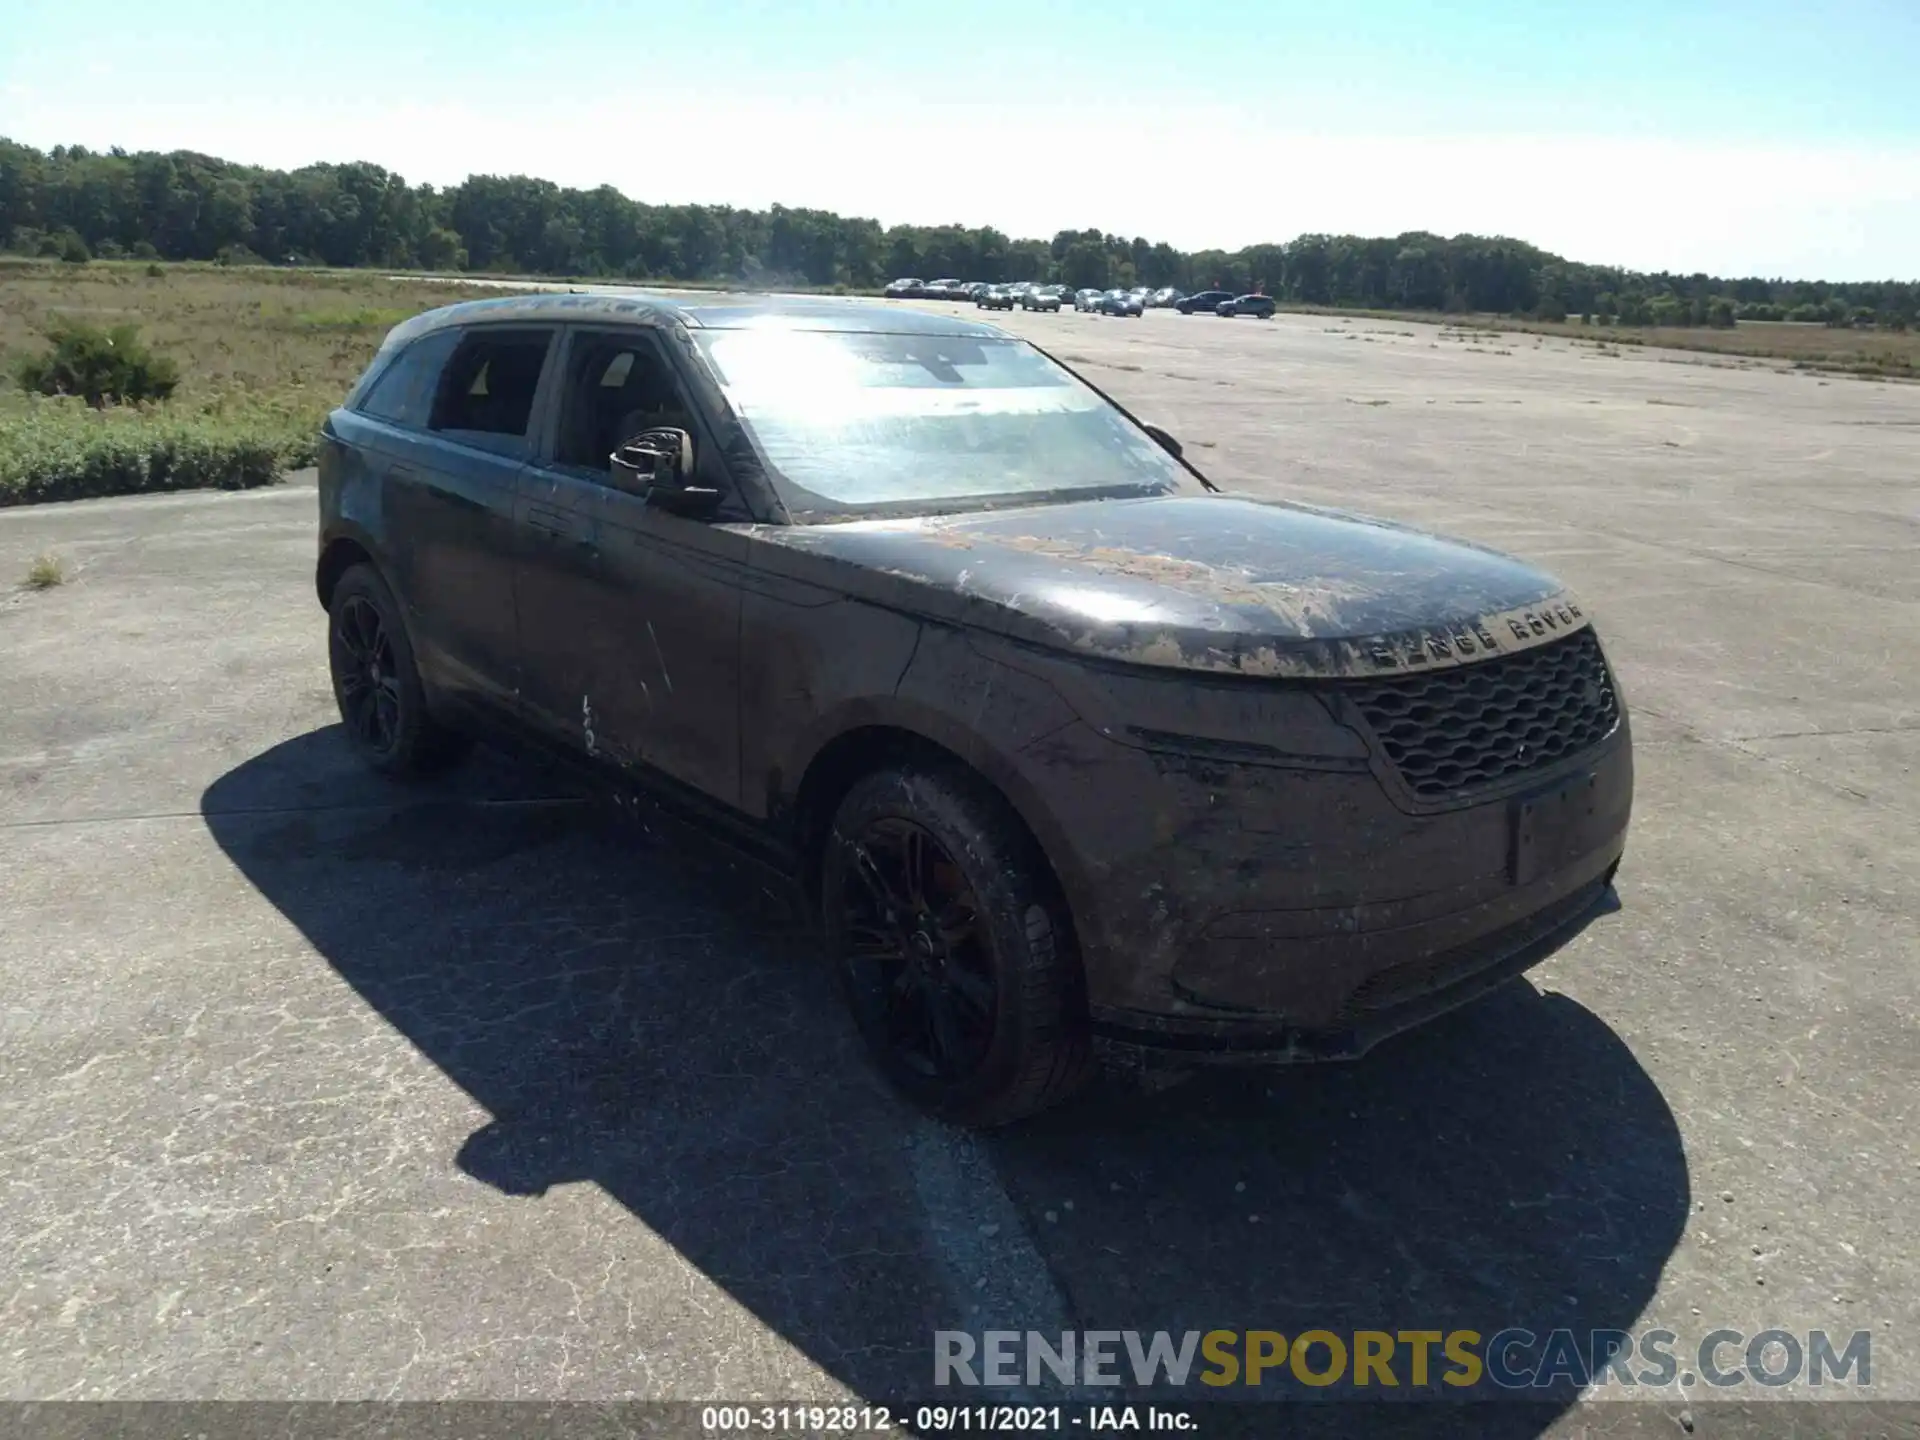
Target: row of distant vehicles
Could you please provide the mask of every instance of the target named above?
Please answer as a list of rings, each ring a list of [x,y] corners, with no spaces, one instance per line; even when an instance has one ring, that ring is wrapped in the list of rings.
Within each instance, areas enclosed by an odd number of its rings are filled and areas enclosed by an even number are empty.
[[[1061,284],[964,282],[956,279],[923,280],[903,277],[892,282],[883,291],[887,299],[925,299],[974,304],[977,308],[1055,312],[1070,308],[1078,312],[1138,317],[1148,308],[1169,308],[1183,314],[1210,313],[1224,317],[1245,316],[1272,319],[1276,308],[1273,298],[1263,294],[1237,294],[1224,290],[1209,290],[1190,295],[1174,287],[1153,288],[1141,285],[1130,289],[1071,288]]]

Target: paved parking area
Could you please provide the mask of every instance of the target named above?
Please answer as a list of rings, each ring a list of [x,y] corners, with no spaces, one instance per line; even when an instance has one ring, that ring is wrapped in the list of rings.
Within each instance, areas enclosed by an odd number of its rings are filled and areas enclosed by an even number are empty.
[[[311,573],[311,481],[253,494],[164,497],[0,513],[0,1397],[874,1397],[925,1393],[935,1328],[1438,1328],[1872,1329],[1880,1392],[1920,1399],[1920,828],[1920,389],[1380,321],[1287,317],[1268,323],[1155,313],[1139,320],[1018,315],[1009,320],[1178,437],[1223,484],[1405,518],[1514,551],[1561,573],[1596,612],[1630,697],[1638,745],[1638,806],[1616,910],[1520,984],[1348,1067],[1203,1077],[1150,1094],[1114,1080],[1063,1114],[979,1140],[913,1118],[865,1070],[807,938],[759,876],[689,836],[617,828],[543,774],[485,757],[432,790],[395,792],[356,771],[334,731]],[[72,579],[42,594],[10,588],[49,549]],[[1504,1422],[1519,1434],[1574,1424],[1531,1414]]]

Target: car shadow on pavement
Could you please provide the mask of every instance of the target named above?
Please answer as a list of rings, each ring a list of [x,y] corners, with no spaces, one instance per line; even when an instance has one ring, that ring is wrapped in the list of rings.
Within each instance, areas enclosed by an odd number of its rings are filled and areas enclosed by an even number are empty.
[[[539,770],[484,753],[428,787],[397,788],[360,771],[335,727],[287,741],[226,773],[203,794],[203,818],[225,854],[363,999],[493,1117],[445,1161],[502,1192],[536,1198],[560,1183],[596,1183],[786,1341],[864,1397],[892,1403],[932,1394],[933,1333],[939,1329],[1456,1330],[1633,1328],[1682,1232],[1691,1198],[1679,1131],[1661,1095],[1620,1038],[1587,1009],[1522,981],[1346,1066],[1207,1073],[1157,1093],[1113,1077],[1062,1111],[980,1139],[917,1118],[870,1071],[804,924],[786,895],[744,859],[654,815],[638,825]],[[1476,1407],[1475,1432],[1534,1434],[1567,1396],[1547,1408]]]

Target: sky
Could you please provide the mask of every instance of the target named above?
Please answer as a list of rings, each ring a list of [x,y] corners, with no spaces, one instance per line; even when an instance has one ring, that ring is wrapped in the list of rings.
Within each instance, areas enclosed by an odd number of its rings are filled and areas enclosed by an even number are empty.
[[[0,135],[31,144],[192,150],[265,166],[362,159],[443,187],[474,173],[525,173],[580,187],[607,183],[644,202],[811,206],[898,223],[992,225],[1015,237],[1090,227],[1194,249],[1288,240],[1304,232],[1391,234],[1413,229],[1512,235],[1575,259],[1646,269],[1845,280],[1920,277],[1920,1],[1476,0],[1185,0],[1145,8],[1120,0],[927,4],[922,0],[597,0],[268,3],[0,0]]]

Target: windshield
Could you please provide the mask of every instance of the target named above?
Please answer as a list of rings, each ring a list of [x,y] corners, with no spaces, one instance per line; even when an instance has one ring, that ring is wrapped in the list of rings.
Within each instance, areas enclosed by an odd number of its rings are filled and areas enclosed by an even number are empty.
[[[1091,498],[1162,494],[1198,487],[1186,470],[1101,396],[1024,341],[962,335],[798,331],[768,328],[695,332],[695,338],[796,519],[1032,502],[1045,498]]]

